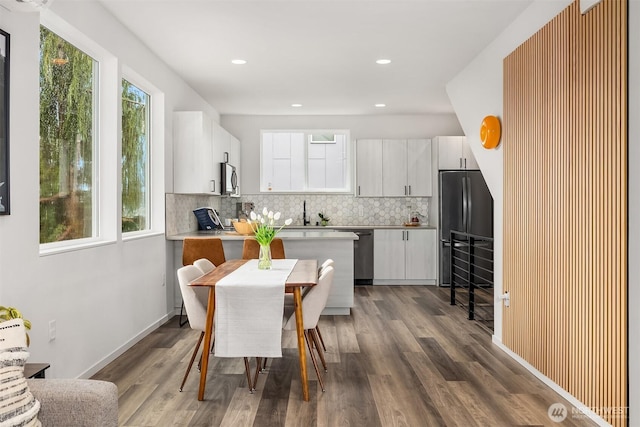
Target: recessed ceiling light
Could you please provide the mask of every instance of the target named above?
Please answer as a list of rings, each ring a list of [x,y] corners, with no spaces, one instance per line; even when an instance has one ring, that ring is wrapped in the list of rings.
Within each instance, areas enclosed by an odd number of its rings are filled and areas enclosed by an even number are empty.
[[[375,104],[375,107],[380,108],[386,107],[386,104],[382,103],[377,103],[379,104]]]
[[[297,108],[302,107],[302,104],[296,103],[292,104],[291,103],[291,107]]]
[[[236,65],[243,65],[247,63],[247,61],[242,59],[233,59],[231,62]]]
[[[391,63],[391,60],[389,59],[380,59],[376,60],[376,63],[380,65],[386,65]]]

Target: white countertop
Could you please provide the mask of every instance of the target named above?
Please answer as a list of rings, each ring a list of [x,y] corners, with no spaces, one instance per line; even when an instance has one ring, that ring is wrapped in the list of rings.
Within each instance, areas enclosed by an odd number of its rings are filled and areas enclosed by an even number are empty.
[[[330,225],[325,227],[321,226],[309,226],[293,225],[286,227],[289,229],[293,229],[297,230],[304,229],[321,229],[338,230],[336,231],[345,230],[374,229],[436,229],[436,227],[428,225],[422,224],[418,226],[390,225]]]
[[[315,228],[303,231],[298,229],[292,230],[283,230],[277,234],[277,237],[287,240],[358,240],[358,236],[351,232],[327,229],[324,227],[313,227]],[[223,240],[243,240],[250,236],[241,235],[234,231],[192,231],[194,232],[183,233],[175,235],[168,235],[166,240],[172,240],[179,241],[189,237],[218,237]]]

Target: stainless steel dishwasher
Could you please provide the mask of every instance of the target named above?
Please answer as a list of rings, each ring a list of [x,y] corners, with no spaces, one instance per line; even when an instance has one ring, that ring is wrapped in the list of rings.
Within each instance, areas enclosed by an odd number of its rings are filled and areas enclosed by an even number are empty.
[[[374,250],[373,229],[348,229],[340,231],[347,231],[352,232],[358,235],[359,239],[354,241],[354,285],[371,285],[373,281],[374,263]]]

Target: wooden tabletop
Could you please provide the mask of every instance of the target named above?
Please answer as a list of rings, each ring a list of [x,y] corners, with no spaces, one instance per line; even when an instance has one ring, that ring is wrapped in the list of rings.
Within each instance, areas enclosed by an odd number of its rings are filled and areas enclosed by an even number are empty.
[[[293,287],[303,287],[314,286],[317,282],[317,260],[298,260],[295,265],[291,273],[285,283],[286,292],[290,292]],[[199,278],[191,282],[191,286],[198,286],[215,287],[216,283],[246,263],[249,260],[237,259],[233,259],[225,262],[210,272]]]

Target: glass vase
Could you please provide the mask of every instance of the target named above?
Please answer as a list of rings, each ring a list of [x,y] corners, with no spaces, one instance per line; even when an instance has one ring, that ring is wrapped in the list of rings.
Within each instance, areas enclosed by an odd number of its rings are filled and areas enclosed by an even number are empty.
[[[258,269],[267,270],[272,269],[272,261],[270,248],[270,244],[260,244],[259,254],[258,261]]]

